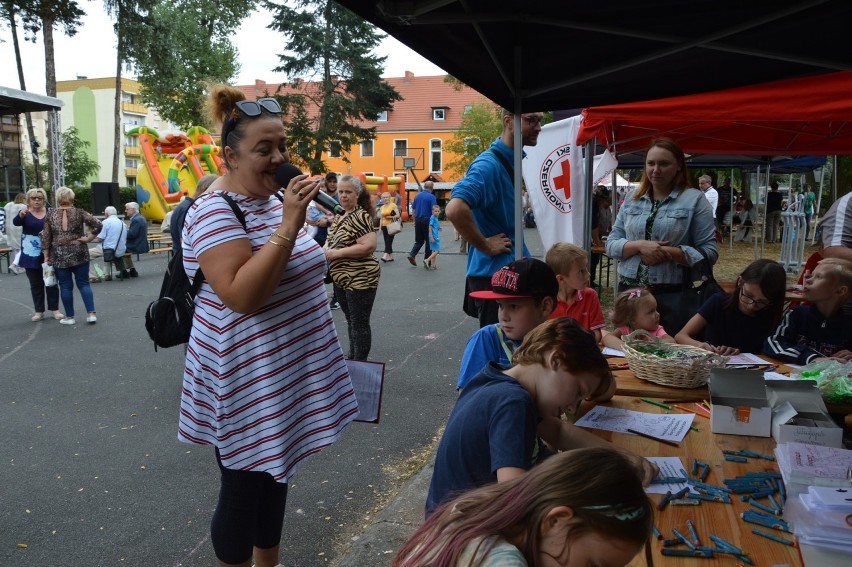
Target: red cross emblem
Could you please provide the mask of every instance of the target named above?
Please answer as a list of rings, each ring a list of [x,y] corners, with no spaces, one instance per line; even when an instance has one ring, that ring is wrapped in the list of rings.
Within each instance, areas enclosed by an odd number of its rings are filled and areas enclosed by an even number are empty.
[[[562,175],[553,177],[554,188],[563,190],[565,196],[564,198],[566,202],[571,198],[570,175],[570,164],[568,159],[566,159],[561,162],[562,170]]]

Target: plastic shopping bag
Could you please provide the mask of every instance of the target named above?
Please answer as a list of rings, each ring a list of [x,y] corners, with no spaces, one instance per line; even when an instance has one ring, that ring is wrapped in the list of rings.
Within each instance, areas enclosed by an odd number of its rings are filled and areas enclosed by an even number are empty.
[[[42,263],[44,285],[48,287],[57,286],[57,281],[54,268],[53,266],[46,263]]]

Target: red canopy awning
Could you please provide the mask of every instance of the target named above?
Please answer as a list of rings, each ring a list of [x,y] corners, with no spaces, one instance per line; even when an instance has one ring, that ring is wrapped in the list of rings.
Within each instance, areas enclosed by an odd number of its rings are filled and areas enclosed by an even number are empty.
[[[576,142],[581,144],[595,138],[618,155],[645,149],[655,137],[668,136],[678,140],[685,152],[692,154],[811,155],[852,154],[852,72],[838,72],[719,91],[640,102],[587,108],[583,112],[584,120]]]

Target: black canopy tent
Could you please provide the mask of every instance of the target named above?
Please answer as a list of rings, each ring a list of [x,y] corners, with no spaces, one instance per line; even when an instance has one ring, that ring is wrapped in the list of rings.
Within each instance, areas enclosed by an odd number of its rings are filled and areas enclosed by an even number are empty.
[[[60,127],[58,111],[65,104],[60,99],[38,94],[0,86],[0,116],[17,115],[24,113],[46,111],[48,115],[48,135],[51,139],[51,162],[53,185],[53,190],[62,185],[64,181],[63,167],[59,141]],[[26,188],[26,181],[22,174],[24,188]],[[8,194],[8,185],[6,189]]]
[[[337,0],[341,4],[377,26],[495,102],[513,111],[516,115],[515,148],[520,149],[520,113],[653,99],[841,70],[852,70],[852,53],[844,43],[852,13],[852,2],[841,0],[693,0],[687,3],[680,0],[612,0],[601,3],[530,0],[519,2],[484,0],[381,0],[374,2]],[[516,202],[520,203],[520,151],[515,151]],[[522,241],[521,211],[517,206],[515,241]],[[591,177],[591,160],[587,160],[587,177]]]

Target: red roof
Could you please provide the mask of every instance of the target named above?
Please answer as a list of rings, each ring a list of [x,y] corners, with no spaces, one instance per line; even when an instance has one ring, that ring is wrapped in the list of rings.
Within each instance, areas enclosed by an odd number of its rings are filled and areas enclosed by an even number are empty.
[[[385,81],[396,89],[404,99],[395,103],[392,110],[388,111],[388,120],[384,122],[365,122],[363,126],[375,126],[379,132],[406,131],[454,131],[459,128],[466,106],[487,101],[481,94],[466,86],[457,91],[453,85],[445,82],[444,75],[418,77],[407,71],[405,77],[386,78]],[[279,84],[256,80],[254,85],[246,85],[238,86],[245,94],[247,98],[252,100],[264,96],[288,92],[299,92],[288,83]],[[445,108],[445,121],[433,120],[433,109]],[[309,88],[319,83],[308,83],[304,88]]]

